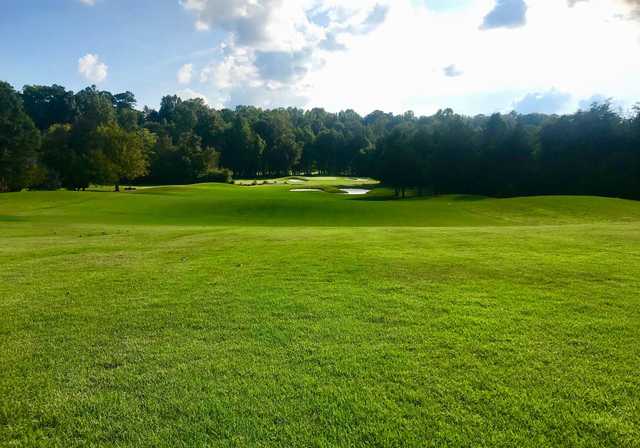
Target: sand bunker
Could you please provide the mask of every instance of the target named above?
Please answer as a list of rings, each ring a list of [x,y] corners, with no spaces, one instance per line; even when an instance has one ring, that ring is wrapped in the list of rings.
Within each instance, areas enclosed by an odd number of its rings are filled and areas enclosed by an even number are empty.
[[[304,180],[296,179],[291,179],[287,180],[287,183],[292,184],[303,184],[307,181]]]
[[[295,192],[321,192],[324,190],[316,189],[307,188],[304,188],[300,189],[292,189],[288,191]]]
[[[344,189],[340,189],[344,194],[351,195],[365,195],[371,191],[366,189],[350,188],[346,188]]]

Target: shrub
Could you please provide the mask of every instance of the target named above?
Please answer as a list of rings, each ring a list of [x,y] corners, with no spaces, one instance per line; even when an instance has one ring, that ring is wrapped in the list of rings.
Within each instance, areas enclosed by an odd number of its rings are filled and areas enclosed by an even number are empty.
[[[39,165],[34,171],[32,185],[28,188],[31,190],[49,190],[53,191],[62,188],[62,183],[59,174],[53,170],[47,169]]]
[[[216,169],[209,172],[204,176],[200,177],[198,180],[202,182],[227,183],[232,183],[233,179],[233,173],[231,170],[224,168],[219,168],[221,169]]]

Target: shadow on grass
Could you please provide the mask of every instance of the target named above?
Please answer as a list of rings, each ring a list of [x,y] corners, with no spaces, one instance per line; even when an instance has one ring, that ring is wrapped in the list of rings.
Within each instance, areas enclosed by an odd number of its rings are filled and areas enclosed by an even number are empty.
[[[419,195],[411,193],[404,198],[395,196],[393,191],[384,191],[384,189],[378,189],[383,190],[376,193],[376,189],[373,189],[370,193],[364,196],[354,197],[351,199],[366,201],[423,201],[447,198],[452,201],[465,202],[474,202],[489,199],[485,196],[473,195],[431,195],[427,194],[423,195]]]
[[[25,221],[24,219],[19,217],[6,215],[0,215],[0,222],[21,222]]]
[[[457,195],[451,198],[451,199],[455,201],[459,201],[470,202],[480,201],[488,199],[489,198],[485,196],[475,195]]]

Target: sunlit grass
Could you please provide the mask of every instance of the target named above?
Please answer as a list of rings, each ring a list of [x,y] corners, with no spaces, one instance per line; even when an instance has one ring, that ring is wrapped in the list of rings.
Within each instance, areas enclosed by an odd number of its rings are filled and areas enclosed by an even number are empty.
[[[499,200],[458,196],[392,201],[382,189],[369,199],[326,193],[290,193],[290,185],[253,188],[218,184],[138,190],[130,193],[84,192],[38,192],[0,195],[0,446],[637,446],[640,439],[640,356],[640,204],[632,201],[583,197],[546,197]]]

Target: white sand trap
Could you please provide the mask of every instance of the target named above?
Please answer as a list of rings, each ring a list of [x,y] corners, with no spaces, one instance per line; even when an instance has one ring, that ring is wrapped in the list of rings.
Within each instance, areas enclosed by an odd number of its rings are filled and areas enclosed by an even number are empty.
[[[292,189],[288,191],[295,192],[321,192],[324,190],[317,189],[304,188],[300,189]]]
[[[345,189],[340,189],[344,194],[351,195],[365,195],[371,191],[366,189],[351,188],[347,188]]]
[[[302,184],[306,183],[306,181],[298,179],[289,179],[287,182],[287,183],[292,184]]]

